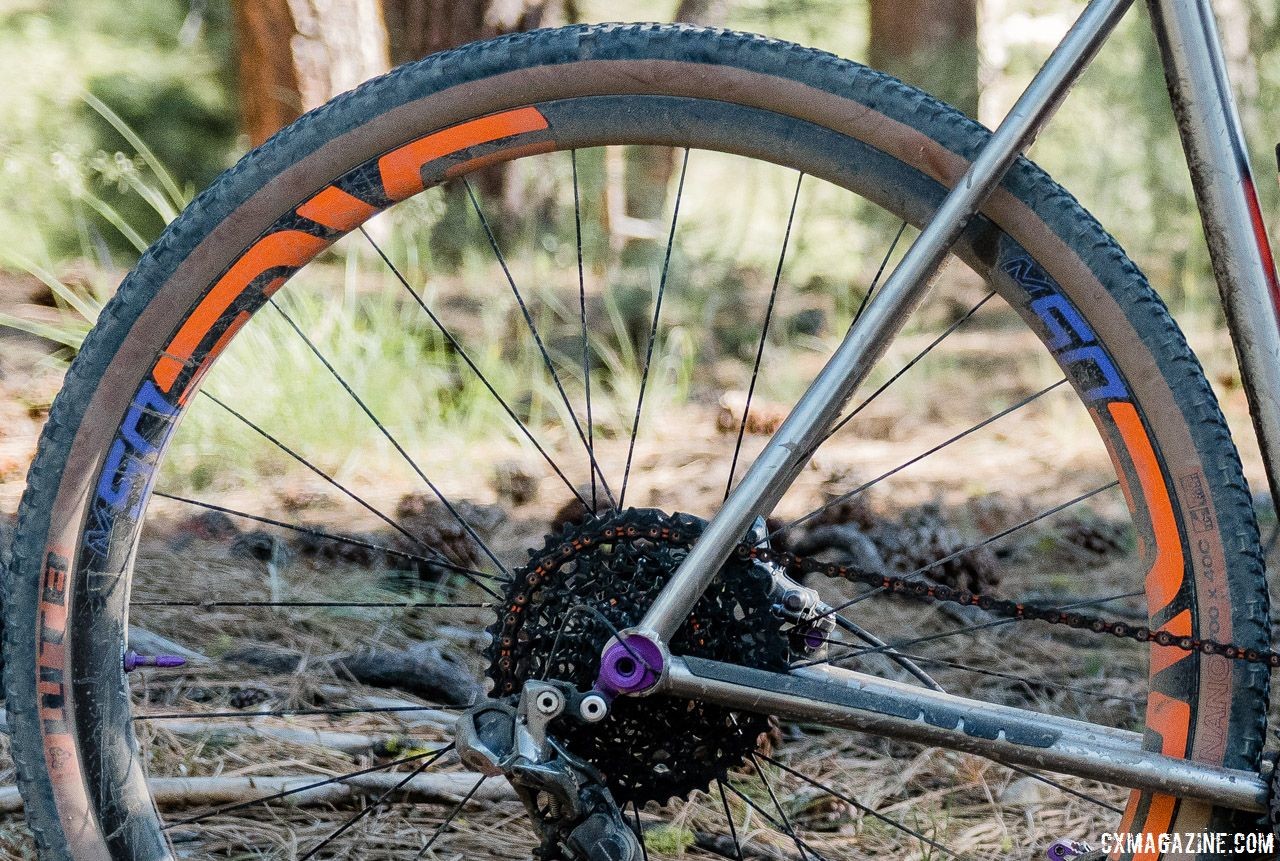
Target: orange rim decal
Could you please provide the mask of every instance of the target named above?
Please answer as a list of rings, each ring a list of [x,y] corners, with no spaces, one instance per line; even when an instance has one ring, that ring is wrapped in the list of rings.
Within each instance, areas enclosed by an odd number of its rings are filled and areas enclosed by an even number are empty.
[[[502,162],[514,160],[528,156],[546,153],[554,150],[556,146],[555,141],[541,141],[514,147],[506,148],[467,160],[448,168],[445,173],[446,178],[451,178]]]
[[[1122,437],[1139,479],[1143,496],[1152,524],[1156,546],[1155,561],[1146,578],[1145,586],[1149,615],[1154,615],[1168,606],[1180,591],[1185,574],[1185,564],[1180,536],[1171,501],[1160,466],[1145,429],[1135,407],[1131,403],[1113,402],[1108,407]]]
[[[1175,646],[1153,646],[1150,658],[1150,675],[1154,675],[1174,664],[1190,656],[1192,654]],[[1191,637],[1191,617],[1190,610],[1183,610],[1161,628],[1178,637]]]
[[[1155,690],[1148,693],[1147,726],[1161,735],[1162,741],[1161,752],[1167,756],[1177,758],[1185,758],[1190,724],[1190,704],[1170,697]]]
[[[1153,615],[1168,607],[1181,590],[1185,574],[1185,558],[1171,499],[1150,439],[1136,409],[1131,403],[1113,402],[1107,406],[1138,477],[1142,498],[1151,521],[1155,545],[1155,559],[1145,581],[1148,614]],[[1161,750],[1167,755],[1184,758],[1190,733],[1191,706],[1153,689],[1149,693],[1146,714],[1147,726],[1161,735]],[[1131,794],[1120,829],[1121,833],[1133,833],[1136,824],[1141,833],[1164,833],[1171,827],[1177,810],[1177,798],[1157,793],[1147,797],[1136,791]],[[1152,646],[1151,676],[1187,655],[1172,647]],[[1181,637],[1191,633],[1191,614],[1183,610],[1163,628]],[[1160,853],[1136,853],[1133,861],[1155,861]],[[1148,798],[1146,814],[1139,826],[1136,821],[1143,798]],[[1128,483],[1122,481],[1131,509],[1137,510]],[[1111,858],[1120,857],[1114,851]]]
[[[392,201],[400,201],[425,189],[420,170],[426,163],[469,147],[520,134],[549,128],[546,119],[535,107],[525,107],[463,123],[432,134],[402,146],[379,159],[378,164],[385,193]]]
[[[1173,796],[1158,794],[1151,796],[1147,811],[1146,821],[1142,833],[1160,834],[1167,833],[1172,826],[1178,800]],[[1118,831],[1122,834],[1132,833],[1132,825],[1141,794],[1133,792]],[[1156,861],[1160,856],[1159,852],[1143,852],[1134,853],[1131,861]],[[1119,849],[1113,850],[1109,858],[1114,860],[1123,857]]]
[[[251,317],[250,311],[241,311],[213,345],[201,361],[200,365],[181,395],[178,400],[180,404],[185,404],[189,397],[214,361]]]
[[[199,345],[211,329],[254,279],[271,269],[281,267],[301,267],[330,244],[328,240],[295,230],[285,230],[263,236],[249,249],[214,286],[184,323],[155,366],[153,376],[161,390],[168,393]]]
[[[297,208],[296,214],[324,226],[345,233],[362,224],[378,212],[377,208],[335,186],[329,185]]]
[[[261,236],[228,270],[198,304],[156,362],[152,375],[160,390],[169,394],[210,331],[221,322],[235,301],[264,273],[277,268],[299,269],[331,244],[331,240],[294,229],[283,229]],[[425,189],[421,173],[424,164],[473,146],[548,128],[548,122],[535,107],[525,107],[459,124],[406,144],[379,158],[377,164],[387,198],[397,202]],[[379,209],[332,184],[322,189],[296,208],[293,214],[336,232],[346,233],[378,213]],[[471,167],[554,149],[554,142],[538,142],[475,158],[465,164]],[[196,376],[227,343],[233,331],[218,340],[210,357],[202,360]],[[263,292],[268,297],[284,283],[278,277]]]

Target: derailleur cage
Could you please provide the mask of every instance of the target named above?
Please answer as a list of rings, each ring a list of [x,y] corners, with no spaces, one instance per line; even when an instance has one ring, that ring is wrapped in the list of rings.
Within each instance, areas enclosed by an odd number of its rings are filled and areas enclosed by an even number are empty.
[[[544,860],[567,859],[574,861],[636,861],[642,855],[637,836],[625,822],[599,771],[567,750],[546,730],[560,719],[593,723],[607,716],[608,704],[599,693],[580,693],[567,683],[528,681],[515,705],[509,700],[488,700],[464,712],[457,721],[455,736],[460,758],[465,764],[488,776],[504,775],[518,793],[542,842],[535,855]]]

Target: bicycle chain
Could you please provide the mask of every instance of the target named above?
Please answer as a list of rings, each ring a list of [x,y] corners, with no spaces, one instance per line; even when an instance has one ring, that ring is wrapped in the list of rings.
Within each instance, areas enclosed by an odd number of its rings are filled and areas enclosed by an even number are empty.
[[[995,616],[1011,619],[1040,621],[1141,642],[1148,642],[1206,655],[1220,655],[1229,659],[1280,667],[1280,653],[1220,643],[1213,640],[1178,636],[1166,631],[1153,631],[1149,628],[1059,608],[1048,608],[951,587],[905,576],[883,574],[798,556],[740,543],[734,552],[740,558],[781,565],[796,581],[812,573],[877,587],[891,594],[927,601],[937,601],[977,607]]]

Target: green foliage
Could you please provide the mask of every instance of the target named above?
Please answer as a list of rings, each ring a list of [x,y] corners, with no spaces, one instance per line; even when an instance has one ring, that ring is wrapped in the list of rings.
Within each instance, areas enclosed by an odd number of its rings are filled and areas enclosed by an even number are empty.
[[[76,210],[80,257],[92,258],[103,240],[100,231],[92,234],[82,215],[86,210],[99,218],[118,242],[126,242],[133,252],[141,254],[168,221],[174,219],[189,199],[189,192],[180,189],[171,172],[138,133],[96,96],[84,94],[84,103],[133,150],[134,155],[98,153],[90,162],[99,175],[114,180],[116,203],[93,191],[79,173],[67,178]],[[63,355],[76,352],[116,287],[116,271],[105,266],[82,267],[74,284],[58,274],[55,263],[40,261],[48,254],[49,242],[35,246],[42,257],[33,257],[15,247],[0,246],[0,268],[24,272],[41,282],[50,291],[59,314],[55,320],[0,312],[0,325],[40,336],[65,348]]]
[[[235,120],[228,110],[224,91],[212,80],[182,80],[166,77],[152,78],[131,74],[109,74],[90,80],[86,101],[78,118],[90,131],[99,153],[138,152],[145,167],[172,165],[180,172],[180,179],[165,176],[167,194],[183,203],[225,169],[236,134]],[[138,226],[146,234],[156,234],[172,216],[165,208],[155,206],[130,178],[113,176],[111,170],[100,168],[92,157],[86,166],[97,175],[96,190],[130,224]],[[113,121],[108,114],[114,114],[120,122]]]
[[[690,829],[671,824],[661,824],[645,832],[644,837],[646,848],[650,851],[660,856],[680,856],[696,843],[696,836]]]
[[[1140,4],[1121,24],[1031,152],[1031,157],[1078,198],[1118,239],[1176,311],[1206,309],[1217,298],[1189,179],[1146,9]],[[1243,105],[1245,116],[1275,116],[1280,109],[1280,44],[1258,31],[1251,39],[1261,89]],[[1275,230],[1280,228],[1272,148],[1275,142],[1263,128],[1247,127],[1265,211]],[[1028,45],[1011,51],[1007,87],[1015,91],[1028,80],[1047,54],[1045,47]],[[1039,14],[1067,11],[1064,4],[1026,1],[1020,5]],[[1262,15],[1262,4],[1245,1]]]
[[[179,0],[72,2],[68,0],[30,0],[0,17],[0,74],[7,83],[0,105],[0,246],[55,260],[72,256],[127,261],[136,255],[137,240],[152,237],[164,220],[152,203],[136,200],[138,174],[146,175],[150,167],[101,110],[101,105],[128,122],[173,169],[185,199],[231,161],[234,117],[229,91],[231,61],[224,4],[212,3],[202,20],[191,17],[191,4]],[[88,105],[86,94],[99,101]]]
[[[59,320],[52,322],[0,313],[0,327],[8,327],[39,336],[62,346],[69,352],[78,351],[85,337],[114,288],[109,275],[96,271],[89,274],[89,282],[82,284],[70,284],[45,266],[15,253],[0,255],[0,266],[10,269],[23,271],[35,277],[49,289],[61,314]]]

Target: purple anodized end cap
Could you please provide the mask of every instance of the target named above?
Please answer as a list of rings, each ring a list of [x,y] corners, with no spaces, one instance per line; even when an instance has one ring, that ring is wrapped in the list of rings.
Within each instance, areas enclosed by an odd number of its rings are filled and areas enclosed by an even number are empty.
[[[661,650],[657,645],[645,637],[633,635],[608,647],[603,656],[596,688],[608,694],[630,694],[647,690],[657,683],[663,668],[663,658]]]
[[[125,672],[131,672],[142,667],[173,668],[183,667],[186,663],[186,659],[172,655],[161,655],[151,656],[141,655],[129,649],[125,654],[123,664]]]
[[[1081,845],[1071,840],[1060,840],[1051,844],[1046,851],[1046,855],[1049,861],[1063,861],[1068,858],[1082,854],[1086,851]]]

